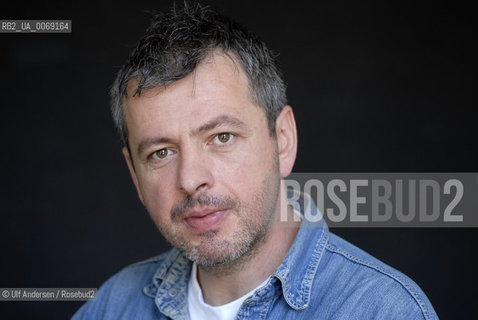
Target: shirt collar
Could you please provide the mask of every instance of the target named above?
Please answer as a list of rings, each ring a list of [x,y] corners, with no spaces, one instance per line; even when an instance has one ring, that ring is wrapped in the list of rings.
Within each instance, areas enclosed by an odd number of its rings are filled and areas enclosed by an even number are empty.
[[[302,193],[298,201],[300,207],[300,211],[303,216],[300,228],[295,240],[288,252],[282,263],[275,271],[272,276],[280,280],[284,298],[290,307],[299,310],[306,308],[310,302],[312,287],[320,261],[324,253],[329,234],[327,226],[323,218],[316,222],[311,221],[310,217],[320,217],[321,214],[316,207],[309,195]]]
[[[189,279],[192,262],[177,250],[174,248],[166,253],[162,262],[154,275],[151,283],[143,288],[144,294],[154,299],[157,306],[162,313],[171,318],[181,318],[185,319],[188,317],[187,300],[187,287]]]

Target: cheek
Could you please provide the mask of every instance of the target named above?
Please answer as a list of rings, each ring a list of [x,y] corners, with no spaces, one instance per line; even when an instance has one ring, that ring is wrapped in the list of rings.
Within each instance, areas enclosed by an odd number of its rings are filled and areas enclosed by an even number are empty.
[[[145,205],[154,222],[159,223],[163,223],[170,220],[170,212],[172,205],[173,207],[175,181],[172,181],[172,174],[159,174],[152,172],[153,173],[143,174],[140,181],[141,189]]]
[[[274,151],[272,143],[268,142],[263,144],[255,143],[251,143],[223,159],[214,161],[215,175],[217,181],[225,182],[234,192],[238,192],[247,197],[256,193],[259,189],[263,187],[265,180],[272,175],[277,176],[278,169],[276,155]]]
[[[247,177],[258,175],[263,176],[268,173],[275,171],[274,165],[275,161],[274,157],[275,157],[273,141],[268,139],[256,139],[256,141],[250,141],[252,142],[240,151],[240,155],[238,156],[237,171],[244,175]]]

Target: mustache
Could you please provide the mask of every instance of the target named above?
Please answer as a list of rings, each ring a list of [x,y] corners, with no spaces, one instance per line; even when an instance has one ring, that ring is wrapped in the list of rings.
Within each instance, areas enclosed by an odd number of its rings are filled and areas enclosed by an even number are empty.
[[[211,208],[221,210],[226,209],[233,209],[239,207],[239,202],[235,199],[231,197],[227,196],[217,196],[209,195],[205,193],[199,193],[197,197],[192,197],[189,195],[182,201],[171,209],[171,215],[172,221],[178,221],[185,217],[188,211],[195,207],[199,207],[204,206]]]

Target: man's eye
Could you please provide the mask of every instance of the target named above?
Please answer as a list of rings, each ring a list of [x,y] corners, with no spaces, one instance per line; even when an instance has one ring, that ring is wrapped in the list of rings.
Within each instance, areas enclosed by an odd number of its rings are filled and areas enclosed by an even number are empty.
[[[169,153],[170,153],[168,149],[164,148],[165,149],[161,149],[153,153],[153,157],[157,159],[163,159],[167,157]]]
[[[215,141],[219,144],[225,144],[229,142],[230,142],[233,137],[233,134],[229,133],[221,133],[215,136]]]

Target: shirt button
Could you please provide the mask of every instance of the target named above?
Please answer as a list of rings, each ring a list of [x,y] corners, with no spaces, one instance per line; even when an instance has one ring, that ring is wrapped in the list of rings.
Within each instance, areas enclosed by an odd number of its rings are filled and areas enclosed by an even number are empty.
[[[177,290],[174,288],[170,288],[168,292],[171,297],[175,297],[177,294]]]

